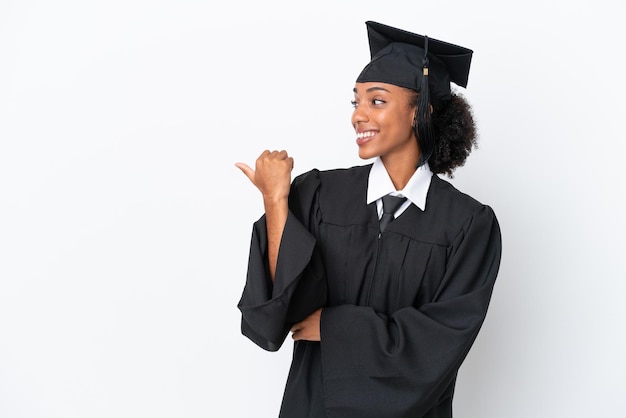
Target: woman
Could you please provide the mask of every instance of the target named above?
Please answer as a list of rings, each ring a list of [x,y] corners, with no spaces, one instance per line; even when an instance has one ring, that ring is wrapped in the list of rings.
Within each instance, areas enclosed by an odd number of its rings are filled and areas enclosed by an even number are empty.
[[[290,331],[295,342],[293,358],[281,406],[282,417],[451,417],[453,394],[457,372],[484,321],[500,262],[501,246],[499,225],[491,208],[458,191],[436,174],[452,175],[455,168],[463,164],[475,144],[475,128],[468,102],[451,91],[451,81],[465,88],[473,51],[374,22],[366,22],[372,59],[356,80],[352,120],[361,159],[374,159],[374,163],[351,168],[322,171],[312,170],[291,180],[293,160],[285,151],[262,152],[254,169],[242,163],[236,164],[262,193],[266,213],[254,224],[246,284],[238,306],[242,313],[242,332],[263,349],[277,351]],[[397,205],[388,216],[383,213],[390,205],[388,195],[396,196]]]

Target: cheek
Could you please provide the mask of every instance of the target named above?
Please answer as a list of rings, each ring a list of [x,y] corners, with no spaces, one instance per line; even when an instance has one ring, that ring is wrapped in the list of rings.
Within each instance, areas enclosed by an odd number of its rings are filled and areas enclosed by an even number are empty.
[[[415,109],[411,108],[407,111],[406,116],[406,120],[407,120],[409,125],[412,126],[413,126],[415,119],[416,116]]]
[[[410,111],[405,111],[397,118],[396,122],[398,134],[403,137],[414,137],[414,132],[413,128],[414,114]]]
[[[392,123],[400,130],[402,131],[411,129],[413,122],[413,113],[407,110],[402,110],[404,111],[399,111],[394,114],[393,121]],[[390,119],[392,118],[387,118]]]

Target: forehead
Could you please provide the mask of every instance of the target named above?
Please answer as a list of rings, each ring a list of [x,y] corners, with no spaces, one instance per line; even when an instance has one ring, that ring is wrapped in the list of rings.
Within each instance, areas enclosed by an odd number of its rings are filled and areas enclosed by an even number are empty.
[[[394,95],[399,95],[406,96],[410,94],[410,90],[392,84],[380,82],[356,82],[353,90],[355,94],[362,95],[377,93],[384,93]]]

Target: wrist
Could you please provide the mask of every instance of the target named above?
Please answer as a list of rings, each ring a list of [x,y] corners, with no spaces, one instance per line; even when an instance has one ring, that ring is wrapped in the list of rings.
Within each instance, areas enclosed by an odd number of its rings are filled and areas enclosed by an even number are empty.
[[[263,194],[263,199],[265,206],[281,206],[285,205],[285,207],[288,203],[288,196],[278,195]]]

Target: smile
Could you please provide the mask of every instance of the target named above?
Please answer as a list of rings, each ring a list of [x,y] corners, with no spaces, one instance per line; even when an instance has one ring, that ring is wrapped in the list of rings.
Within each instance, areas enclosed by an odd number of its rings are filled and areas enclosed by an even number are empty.
[[[377,135],[377,131],[366,131],[362,132],[357,132],[356,139],[356,141],[357,145],[361,146],[369,142],[373,137]]]
[[[371,137],[377,134],[373,131],[365,131],[367,132],[363,132],[357,133],[357,139],[362,139]]]

